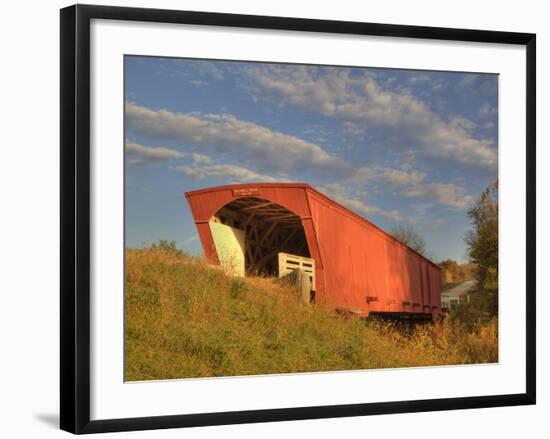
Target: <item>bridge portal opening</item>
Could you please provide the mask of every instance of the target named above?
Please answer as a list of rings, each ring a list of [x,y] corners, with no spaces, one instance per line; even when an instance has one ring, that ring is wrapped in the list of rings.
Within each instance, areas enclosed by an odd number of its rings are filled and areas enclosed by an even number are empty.
[[[279,276],[280,252],[300,257],[310,258],[311,256],[301,219],[298,215],[283,207],[271,201],[255,197],[243,197],[236,199],[222,207],[210,220],[210,225],[216,247],[217,254],[221,264],[233,264],[238,267],[234,270],[234,274],[247,275]]]

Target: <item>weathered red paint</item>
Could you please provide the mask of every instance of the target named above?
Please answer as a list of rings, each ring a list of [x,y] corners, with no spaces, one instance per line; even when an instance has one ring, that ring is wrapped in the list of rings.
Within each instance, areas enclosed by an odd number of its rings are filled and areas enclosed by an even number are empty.
[[[252,196],[271,201],[285,207],[301,218],[311,256],[316,262],[316,301],[337,309],[365,316],[375,312],[441,314],[441,284],[440,267],[400,242],[370,222],[336,202],[307,184],[301,183],[257,183],[221,186],[191,191],[186,194],[206,257],[214,262],[218,261],[208,222],[222,207],[240,196]]]

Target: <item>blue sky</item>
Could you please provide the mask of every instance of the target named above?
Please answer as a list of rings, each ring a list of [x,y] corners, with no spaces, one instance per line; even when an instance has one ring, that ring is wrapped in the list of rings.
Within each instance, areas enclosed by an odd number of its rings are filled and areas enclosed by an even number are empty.
[[[466,213],[477,196],[497,177],[498,121],[498,75],[487,74],[294,65],[125,56],[126,245],[132,247],[147,246],[162,239],[175,240],[178,246],[193,254],[202,252],[188,205],[183,195],[185,191],[235,182],[286,181],[305,181],[389,232],[395,224],[410,224],[426,239],[428,255],[436,261],[448,258],[467,261],[464,236],[470,226]]]

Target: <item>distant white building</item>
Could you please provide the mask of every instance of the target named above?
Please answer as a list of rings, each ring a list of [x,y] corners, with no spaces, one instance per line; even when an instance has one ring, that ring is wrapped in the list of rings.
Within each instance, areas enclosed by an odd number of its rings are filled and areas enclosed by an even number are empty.
[[[451,309],[452,307],[465,302],[468,303],[470,302],[470,294],[476,285],[476,280],[469,280],[471,281],[466,281],[455,287],[442,291],[441,296],[441,304],[443,308]]]

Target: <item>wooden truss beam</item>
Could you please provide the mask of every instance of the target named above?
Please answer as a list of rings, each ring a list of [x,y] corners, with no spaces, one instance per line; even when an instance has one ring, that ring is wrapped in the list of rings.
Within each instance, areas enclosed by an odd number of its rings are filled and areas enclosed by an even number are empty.
[[[248,211],[257,209],[268,206],[274,204],[271,202],[267,202],[259,204],[258,204],[243,208],[242,210],[244,211]]]

